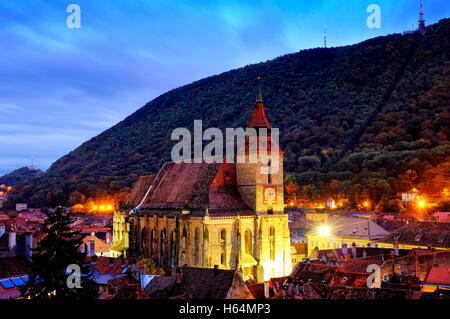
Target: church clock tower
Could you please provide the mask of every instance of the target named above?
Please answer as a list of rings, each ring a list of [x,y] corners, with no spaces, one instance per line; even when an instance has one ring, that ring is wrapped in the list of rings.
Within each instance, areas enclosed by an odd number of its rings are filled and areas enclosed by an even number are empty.
[[[245,148],[245,163],[236,163],[237,175],[237,181],[240,193],[247,205],[259,214],[275,214],[284,212],[283,165],[283,154],[278,144],[273,141],[271,134],[272,127],[266,117],[260,88],[258,85],[258,90],[251,119],[247,126],[247,133],[251,127],[257,131],[257,137],[246,137]],[[264,135],[264,128],[268,132]],[[256,161],[250,159],[258,159]]]

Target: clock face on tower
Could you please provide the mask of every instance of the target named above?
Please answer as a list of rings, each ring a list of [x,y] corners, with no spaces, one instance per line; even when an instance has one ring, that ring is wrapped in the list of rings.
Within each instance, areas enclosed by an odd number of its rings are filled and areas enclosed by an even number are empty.
[[[264,186],[263,189],[263,201],[265,205],[275,205],[277,201],[277,191],[276,187],[272,186]]]

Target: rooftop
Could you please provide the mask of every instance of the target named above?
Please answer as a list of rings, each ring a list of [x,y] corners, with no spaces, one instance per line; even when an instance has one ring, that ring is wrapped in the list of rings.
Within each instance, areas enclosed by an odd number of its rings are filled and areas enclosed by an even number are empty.
[[[392,233],[378,240],[381,243],[393,243],[397,241],[400,244],[404,244],[422,246],[443,247],[450,248],[450,223],[430,222],[411,221],[411,222],[396,230]]]

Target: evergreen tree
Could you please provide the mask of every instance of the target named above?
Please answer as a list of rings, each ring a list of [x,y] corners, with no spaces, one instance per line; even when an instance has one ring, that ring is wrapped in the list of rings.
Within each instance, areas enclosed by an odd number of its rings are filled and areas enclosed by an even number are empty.
[[[37,248],[33,250],[33,255],[31,265],[31,271],[28,282],[22,289],[22,296],[34,299],[92,299],[98,296],[97,288],[87,265],[84,265],[85,261],[85,255],[81,253],[79,248],[82,243],[82,239],[79,233],[72,230],[70,226],[74,221],[68,213],[64,212],[62,207],[58,206],[55,212],[47,218],[44,224],[43,230],[45,234],[43,238],[39,243]],[[75,265],[79,266],[80,272],[80,289],[73,285],[67,284],[76,282],[73,275],[75,272],[66,270],[69,265]]]

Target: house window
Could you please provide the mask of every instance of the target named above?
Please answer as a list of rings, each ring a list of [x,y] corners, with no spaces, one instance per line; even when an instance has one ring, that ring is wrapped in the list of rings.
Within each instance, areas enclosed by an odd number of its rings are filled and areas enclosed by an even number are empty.
[[[89,241],[89,248],[88,255],[91,256],[95,255],[95,242],[93,241]]]

